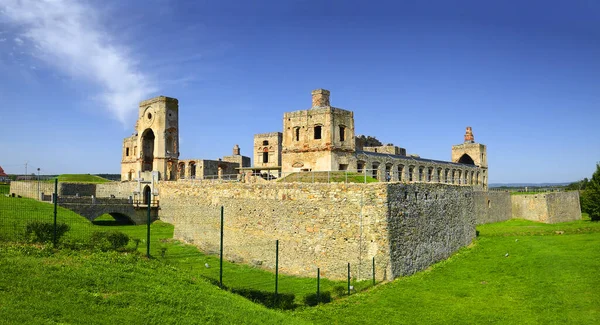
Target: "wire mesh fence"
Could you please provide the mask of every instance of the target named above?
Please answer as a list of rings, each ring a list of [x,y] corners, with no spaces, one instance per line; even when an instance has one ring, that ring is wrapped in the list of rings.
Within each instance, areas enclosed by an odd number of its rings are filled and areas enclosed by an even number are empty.
[[[96,198],[79,193],[58,196],[54,190],[61,185],[57,182],[40,182],[39,191],[36,180],[0,186],[0,245],[14,242],[52,245],[58,249],[80,249],[137,251],[196,274],[214,284],[270,307],[289,309],[304,305],[324,303],[373,286],[384,278],[369,277],[371,268],[377,267],[374,257],[365,255],[362,267],[347,263],[356,259],[349,256],[347,261],[320,264],[317,254],[313,262],[300,268],[292,261],[296,258],[294,249],[287,240],[277,245],[277,237],[256,233],[257,229],[245,229],[227,226],[228,214],[222,219],[221,207],[215,206],[213,210],[201,215],[189,215],[185,218],[179,219],[175,228],[167,222],[139,222],[135,224],[121,207],[143,214],[148,210],[148,205],[144,206],[126,199]],[[180,206],[169,209],[191,210],[186,206]],[[150,210],[157,207],[151,202]]]

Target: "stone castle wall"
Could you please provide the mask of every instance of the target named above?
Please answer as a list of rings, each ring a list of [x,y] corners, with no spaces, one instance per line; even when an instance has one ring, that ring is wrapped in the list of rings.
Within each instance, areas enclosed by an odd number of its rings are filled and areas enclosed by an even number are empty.
[[[511,195],[512,211],[512,217],[547,223],[554,223],[579,220],[581,219],[581,211],[579,197],[579,193],[575,191],[570,192],[545,193],[526,195]]]
[[[224,205],[225,217],[224,256],[228,259],[273,269],[275,262],[275,240],[280,240],[280,272],[313,277],[318,266],[325,277],[343,279],[346,275],[347,262],[351,263],[353,277],[370,278],[372,257],[376,260],[377,278],[390,278],[416,272],[448,256],[461,247],[469,244],[475,235],[475,221],[471,188],[439,184],[435,185],[388,183],[356,184],[313,184],[291,183],[251,184],[205,184],[199,186],[187,183],[162,182],[160,186],[161,220],[175,224],[175,238],[196,245],[208,253],[218,253],[219,245],[220,206]]]
[[[387,235],[390,245],[391,278],[411,274],[424,269],[436,262],[445,259],[462,247],[469,245],[475,237],[475,218],[472,188],[437,184],[433,185],[415,184],[404,185],[396,183],[388,185],[387,198],[387,203],[389,207],[387,221]]]
[[[482,224],[500,222],[508,220],[512,218],[511,201],[511,196],[509,192],[498,192],[476,191],[473,193],[474,197],[474,208],[476,219],[477,217],[476,224]]]

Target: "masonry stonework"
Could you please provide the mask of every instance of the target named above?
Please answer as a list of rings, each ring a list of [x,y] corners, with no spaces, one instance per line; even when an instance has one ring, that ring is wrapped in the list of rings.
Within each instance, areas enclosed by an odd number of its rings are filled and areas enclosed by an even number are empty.
[[[569,192],[547,193],[543,193],[527,195],[514,195],[511,197],[512,207],[512,217],[547,223],[554,223],[579,220],[581,219],[581,211],[578,191],[571,191]]]

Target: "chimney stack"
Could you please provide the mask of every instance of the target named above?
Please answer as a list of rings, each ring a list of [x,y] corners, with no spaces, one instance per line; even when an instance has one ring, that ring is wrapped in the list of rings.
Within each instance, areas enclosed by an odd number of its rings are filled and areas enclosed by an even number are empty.
[[[312,106],[313,108],[324,107],[329,107],[330,105],[330,91],[323,89],[317,89],[312,91]]]
[[[464,142],[467,143],[474,143],[474,136],[472,132],[472,128],[469,126],[467,127],[466,128],[466,132],[464,138]]]

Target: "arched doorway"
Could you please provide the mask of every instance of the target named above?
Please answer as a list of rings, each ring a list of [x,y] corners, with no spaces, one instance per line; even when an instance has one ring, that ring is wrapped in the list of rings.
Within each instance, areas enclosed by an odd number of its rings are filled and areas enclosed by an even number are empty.
[[[153,171],[154,149],[154,143],[155,137],[154,132],[150,129],[146,129],[142,135],[142,149],[143,153],[142,158],[143,159],[142,166],[142,171]]]
[[[473,165],[474,165],[474,160],[466,153],[462,155],[459,160],[458,163]]]
[[[146,205],[150,204],[151,200],[151,190],[150,186],[146,185],[144,188],[143,193],[143,201],[145,205]]]

